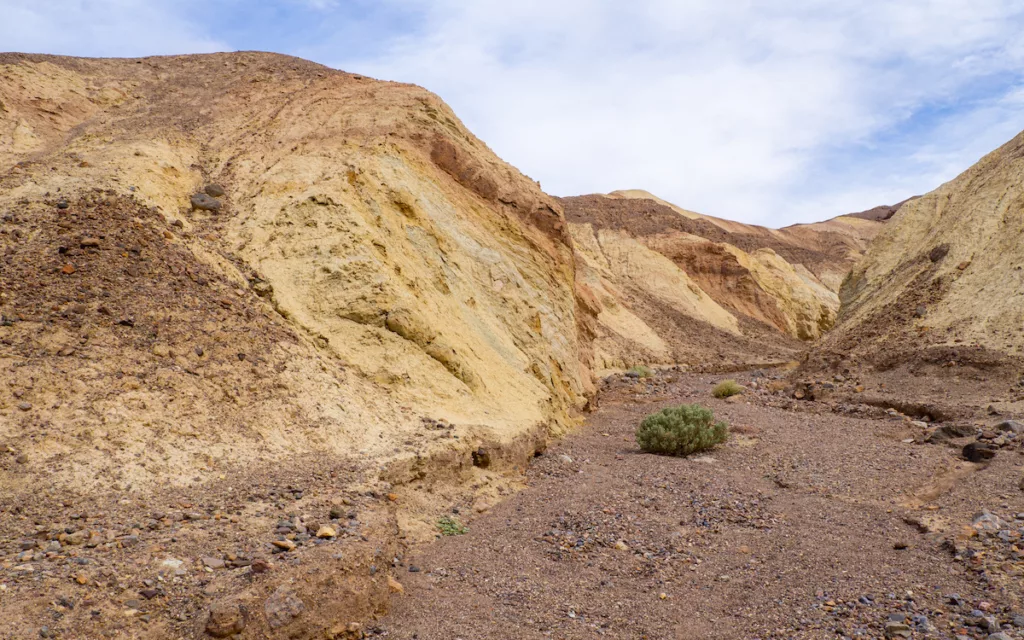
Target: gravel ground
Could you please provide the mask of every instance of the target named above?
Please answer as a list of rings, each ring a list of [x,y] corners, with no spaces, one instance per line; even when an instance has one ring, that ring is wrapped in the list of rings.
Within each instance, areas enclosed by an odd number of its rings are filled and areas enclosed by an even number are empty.
[[[371,635],[403,639],[610,638],[849,638],[911,637],[1024,638],[1021,536],[1024,526],[1024,493],[1018,487],[1024,455],[1019,445],[1005,447],[984,467],[961,460],[959,446],[920,444],[920,424],[905,416],[859,417],[870,411],[803,402],[789,410],[773,406],[778,395],[763,390],[725,401],[710,398],[713,377],[670,373],[645,382],[622,377],[606,386],[599,408],[580,431],[534,461],[526,489],[469,523],[469,531],[412,549],[398,569],[405,595],[395,597],[390,615],[368,630]],[[656,409],[684,402],[702,402],[730,423],[733,433],[729,443],[704,456],[669,458],[640,453],[632,436],[640,418]],[[986,509],[999,518],[994,527],[978,515]]]

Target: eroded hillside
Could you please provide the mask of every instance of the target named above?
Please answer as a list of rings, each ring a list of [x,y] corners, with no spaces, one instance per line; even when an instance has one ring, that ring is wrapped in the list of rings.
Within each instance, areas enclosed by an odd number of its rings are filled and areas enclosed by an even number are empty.
[[[85,593],[110,570],[161,581],[182,600],[175,614],[148,628],[149,637],[201,634],[208,617],[189,555],[204,548],[215,569],[298,547],[287,558],[309,558],[328,576],[346,574],[351,593],[314,608],[318,586],[308,580],[281,597],[285,613],[248,622],[250,632],[292,624],[287,607],[297,601],[310,610],[295,630],[321,634],[381,604],[388,573],[368,570],[403,535],[432,537],[437,509],[455,499],[486,506],[548,438],[574,424],[593,387],[587,311],[577,303],[573,248],[559,205],[467,131],[444,103],[419,87],[375,81],[284,56],[243,53],[130,60],[94,60],[7,54],[0,57],[0,384],[0,535],[4,565],[15,579],[1,604],[5,627],[30,630],[37,595],[28,594],[35,573],[45,567],[58,581],[76,579]],[[293,577],[288,561],[275,564],[272,580],[254,586],[216,573],[216,595],[236,618]],[[75,612],[66,618],[85,638],[108,626]],[[95,566],[81,569],[71,561],[86,548]],[[349,540],[343,555],[319,544]],[[40,539],[38,552],[26,551],[25,539]],[[158,557],[137,554],[159,547]]]
[[[590,381],[577,331],[572,250],[558,207],[532,182],[496,158],[432,95],[415,87],[373,81],[284,57],[241,54],[115,62],[8,55],[2,66],[5,145],[2,205],[6,215],[4,291],[6,370],[20,372],[21,397],[0,399],[14,424],[51,421],[84,424],[98,414],[86,394],[58,395],[75,378],[121,408],[131,395],[159,407],[157,421],[207,438],[228,425],[204,406],[221,386],[248,412],[271,402],[273,414],[302,413],[290,420],[294,447],[327,420],[332,441],[346,450],[388,450],[426,415],[485,430],[497,437],[535,427],[562,429],[583,401]],[[116,376],[161,375],[169,392],[154,395],[152,384],[130,389]],[[281,440],[277,420],[255,414],[239,421],[265,429],[264,443]],[[213,182],[226,190],[211,211],[189,198]],[[186,305],[181,277],[212,305],[209,309]],[[141,451],[156,425],[130,428]],[[104,429],[109,432],[143,421],[134,412]],[[63,433],[54,432],[45,459],[61,450]],[[59,367],[66,379],[60,384],[43,383]],[[227,367],[242,377],[233,383],[213,365]],[[16,450],[34,445],[5,433]],[[249,398],[252,386],[276,390]],[[230,331],[231,318],[241,315],[239,331]]]
[[[595,299],[600,330],[595,344],[598,369],[617,368],[644,359],[654,362],[721,362],[732,364],[791,360],[803,347],[802,342],[817,339],[834,324],[839,305],[837,290],[843,277],[860,256],[882,223],[843,216],[823,223],[773,230],[691,213],[639,190],[561,199],[582,263],[579,276]]]
[[[1006,365],[1019,366],[1024,346],[1024,259],[1020,242],[1024,227],[1024,134],[1019,135],[950,182],[932,192],[901,207],[877,237],[861,263],[851,272],[840,293],[843,305],[839,324],[816,351],[814,362],[834,368],[845,362],[862,361],[882,369],[923,365],[936,372],[966,364],[985,369]]]

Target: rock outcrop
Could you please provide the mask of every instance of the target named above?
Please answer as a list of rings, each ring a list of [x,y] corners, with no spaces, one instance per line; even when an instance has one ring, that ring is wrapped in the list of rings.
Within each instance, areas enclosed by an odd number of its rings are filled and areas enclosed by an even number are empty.
[[[969,364],[984,368],[1019,362],[1024,346],[1024,267],[1024,138],[1022,133],[950,182],[924,196],[904,204],[879,233],[861,263],[855,267],[841,288],[842,308],[838,326],[816,352],[815,359],[836,365],[843,358],[860,359],[886,369],[905,363],[931,363],[939,366]]]
[[[180,617],[160,615],[147,637],[193,637],[206,631],[329,635],[379,607],[388,590],[386,565],[395,554],[399,535],[433,537],[438,511],[499,496],[549,437],[575,424],[592,391],[592,312],[578,298],[575,253],[560,205],[475,138],[437,97],[416,86],[376,81],[285,56],[239,53],[117,60],[0,54],[0,495],[0,567],[18,566],[0,609],[6,627],[32,630],[35,598],[29,578],[39,567],[88,591],[97,571],[114,567],[125,584],[173,576]],[[228,605],[207,612],[189,556],[203,554],[201,571],[263,567],[256,582],[214,581]],[[63,622],[87,638],[105,634],[102,619],[125,617],[113,601],[101,619],[71,613]],[[262,605],[269,592],[300,575],[302,587],[281,616]],[[77,542],[88,543],[97,565],[80,574],[65,553]],[[270,563],[261,558],[278,552],[307,559],[312,573],[292,562]],[[169,570],[141,551],[184,557]],[[307,540],[329,519],[338,539]],[[38,553],[16,541],[41,539]],[[71,523],[65,504],[80,510]],[[338,595],[313,605],[328,590]]]
[[[562,199],[577,250],[582,255],[581,279],[596,293],[599,330],[595,356],[598,369],[621,367],[640,361],[731,364],[788,360],[802,348],[800,341],[816,340],[833,325],[839,306],[837,288],[848,270],[860,256],[882,223],[846,217],[812,225],[801,225],[775,230],[718,219],[688,211],[641,191],[623,191],[606,196],[596,195]]]
[[[0,59],[3,238],[3,371],[22,395],[0,399],[5,425],[2,442],[16,449],[39,449],[40,462],[70,453],[80,430],[103,431],[102,441],[122,440],[124,446],[87,462],[81,455],[48,469],[52,481],[77,468],[108,468],[142,483],[162,476],[151,469],[169,463],[149,445],[157,441],[173,456],[182,449],[204,450],[216,459],[257,446],[284,456],[308,450],[389,452],[418,429],[421,415],[443,418],[499,439],[540,425],[557,432],[572,422],[591,385],[586,344],[579,339],[573,249],[559,205],[470,134],[439,99],[418,87],[375,81],[290,58],[263,54],[227,54],[131,60],[89,60],[9,54]],[[28,437],[25,426],[52,422],[46,443]],[[173,464],[176,476],[189,477],[192,463]],[[17,401],[32,401],[33,411],[18,412]],[[202,191],[216,182],[220,199]],[[136,474],[140,460],[152,466]]]

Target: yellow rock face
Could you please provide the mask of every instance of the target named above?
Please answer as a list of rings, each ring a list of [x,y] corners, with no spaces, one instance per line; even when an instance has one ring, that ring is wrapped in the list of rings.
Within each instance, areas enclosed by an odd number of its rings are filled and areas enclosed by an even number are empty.
[[[448,420],[467,448],[473,441],[508,442],[538,430],[554,434],[573,424],[592,387],[590,344],[579,337],[589,314],[577,309],[574,252],[560,207],[533,182],[492,154],[437,97],[415,86],[374,81],[287,57],[262,54],[221,54],[136,60],[93,60],[7,55],[0,59],[0,210],[17,211],[21,238],[0,278],[0,311],[17,322],[0,328],[0,338],[40,348],[0,355],[0,379],[32,380],[36,411],[20,413],[8,397],[0,401],[0,440],[18,449],[40,450],[40,461],[74,452],[71,462],[54,466],[51,481],[77,482],[113,468],[126,483],[185,482],[227,460],[271,461],[317,452],[395,459],[453,445],[422,434],[424,417]],[[211,182],[225,187],[218,212],[193,210],[189,198]],[[19,422],[42,419],[57,425],[43,441],[26,439]],[[83,232],[103,235],[97,247],[80,249],[75,242]],[[100,438],[102,454],[80,444],[79,437]],[[59,272],[57,245],[71,246]],[[47,320],[48,315],[78,305],[81,311]],[[83,354],[83,358],[59,359],[63,349]],[[86,385],[71,394],[71,379]]]
[[[774,332],[805,341],[816,340],[833,325],[839,306],[837,286],[880,223],[852,218],[776,230],[727,221],[684,210],[640,190],[615,192],[610,195],[563,199],[578,248],[586,246],[590,264],[602,263],[606,271],[615,273],[614,285],[623,290],[625,280],[648,296],[666,302],[672,310],[735,336],[748,336],[784,347]],[[620,327],[633,335],[646,336],[645,342],[657,353],[649,332],[640,332],[632,325]],[[765,326],[767,334],[747,323],[746,333],[741,327],[740,317]],[[672,290],[677,299],[668,303],[663,292]],[[598,246],[605,259],[596,260]],[[582,231],[592,226],[600,230]]]
[[[671,334],[659,335],[658,329],[648,324],[632,310],[644,300],[653,301],[676,313],[734,336],[740,336],[737,319],[712,299],[683,271],[670,260],[624,232],[604,229],[596,230],[589,224],[571,224],[570,228],[578,254],[577,277],[583,285],[593,292],[600,305],[597,319],[602,329],[595,343],[595,360],[598,371],[621,369],[640,364],[669,364],[685,360],[674,346]],[[649,321],[657,327],[655,319],[648,315]],[[663,311],[657,315],[664,319],[667,314]]]
[[[983,350],[995,355],[1019,357],[1024,346],[1024,267],[1024,245],[1020,242],[1024,231],[1024,134],[1019,135],[950,182],[923,197],[904,205],[877,237],[861,263],[852,272],[840,292],[843,304],[838,327],[823,349],[856,354],[881,354],[893,358],[925,357],[930,352]]]

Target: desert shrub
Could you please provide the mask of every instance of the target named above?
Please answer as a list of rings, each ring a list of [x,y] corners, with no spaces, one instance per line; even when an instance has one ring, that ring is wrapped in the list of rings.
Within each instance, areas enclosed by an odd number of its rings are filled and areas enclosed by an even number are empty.
[[[744,388],[734,380],[731,379],[722,381],[715,386],[711,394],[716,398],[722,399],[743,393]]]
[[[629,371],[635,374],[640,378],[648,378],[654,375],[653,371],[649,367],[642,365],[632,367]]]
[[[637,443],[644,451],[672,455],[687,455],[709,449],[726,441],[728,437],[728,428],[725,422],[715,422],[713,411],[695,404],[667,408],[657,413],[647,416],[641,423],[636,432]]]
[[[457,519],[449,515],[445,515],[438,519],[437,526],[442,536],[449,536],[462,535],[469,532],[467,531],[470,530]]]

